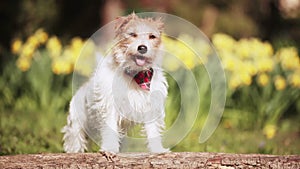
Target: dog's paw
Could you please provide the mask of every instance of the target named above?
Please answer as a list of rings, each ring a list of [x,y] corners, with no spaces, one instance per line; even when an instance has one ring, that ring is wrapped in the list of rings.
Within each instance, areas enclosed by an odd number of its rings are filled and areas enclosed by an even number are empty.
[[[101,153],[103,157],[104,156],[108,161],[115,161],[113,160],[114,158],[115,156],[116,158],[116,153],[112,152],[103,151],[99,151],[100,155]]]

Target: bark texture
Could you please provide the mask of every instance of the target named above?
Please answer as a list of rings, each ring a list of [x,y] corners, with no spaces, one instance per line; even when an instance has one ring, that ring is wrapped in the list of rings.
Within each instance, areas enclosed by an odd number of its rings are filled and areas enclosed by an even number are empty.
[[[299,169],[300,167],[300,155],[288,155],[284,156],[274,155],[250,154],[236,154],[214,153],[184,152],[175,152],[162,154],[140,153],[126,153],[114,154],[103,152],[97,153],[89,153],[67,154],[38,154],[24,155],[0,156],[0,169],[17,168],[44,168],[48,169],[61,168],[63,169],[68,168],[90,168],[88,169],[97,168],[206,168],[211,169],[218,168],[222,169],[251,168],[258,168]]]

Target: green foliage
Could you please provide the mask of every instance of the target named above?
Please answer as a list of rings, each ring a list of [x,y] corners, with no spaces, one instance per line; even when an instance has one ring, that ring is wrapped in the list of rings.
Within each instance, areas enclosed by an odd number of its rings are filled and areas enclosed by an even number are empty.
[[[21,72],[16,66],[14,62],[9,62],[5,67],[0,82],[0,94],[1,98],[0,103],[0,154],[32,153],[45,152],[57,152],[62,151],[61,143],[62,137],[60,130],[63,125],[66,121],[66,113],[68,106],[68,102],[71,97],[71,75],[54,75],[51,71],[51,67],[47,54],[42,51],[35,58],[29,71],[25,72]]]
[[[228,82],[227,101],[222,121],[217,129],[207,142],[200,144],[198,141],[201,130],[207,117],[211,101],[211,86],[208,74],[203,63],[197,63],[192,60],[194,54],[185,46],[181,44],[176,51],[184,55],[183,63],[195,76],[199,91],[194,91],[181,88],[172,76],[166,76],[169,83],[169,95],[166,105],[166,124],[168,129],[172,125],[178,116],[183,98],[179,91],[183,90],[188,94],[199,93],[200,99],[200,106],[198,116],[192,119],[188,114],[183,115],[184,120],[195,122],[190,132],[179,144],[172,148],[173,151],[200,151],[219,152],[293,154],[300,152],[300,147],[297,141],[299,137],[300,104],[299,97],[299,84],[297,71],[300,63],[289,62],[291,58],[283,58],[295,54],[294,48],[286,48],[288,55],[281,53],[283,61],[270,69],[267,77],[275,78],[278,74],[287,78],[285,85],[277,85],[271,82],[266,83],[259,72],[265,69],[260,70],[246,79],[240,71],[252,72],[248,60],[236,55],[238,50],[232,47],[246,41],[236,42],[227,36],[221,35],[219,46],[214,42],[217,47],[231,52],[230,54],[221,56],[225,65],[226,74]],[[70,74],[54,74],[59,69],[51,64],[52,59],[48,49],[40,47],[33,53],[29,67],[19,70],[16,65],[17,59],[13,59],[5,65],[0,81],[0,154],[36,153],[45,152],[62,152],[62,135],[59,130],[66,124],[66,114],[72,91],[72,80]],[[255,45],[260,52],[264,52],[271,44],[263,44],[255,39]],[[130,135],[139,137],[139,126],[130,131]],[[270,59],[262,68],[266,68],[275,61]],[[97,151],[98,147],[91,142],[91,151]],[[189,83],[183,74],[179,74],[184,82]],[[227,46],[223,41],[233,42],[233,46]],[[179,44],[175,41],[170,41],[173,47]],[[180,71],[184,67],[175,67],[174,71]],[[273,50],[270,54],[269,58],[273,57]],[[235,64],[230,64],[232,57]],[[60,68],[64,68],[66,64],[63,63]],[[243,48],[243,52],[250,49]],[[262,59],[256,62],[261,63]],[[59,55],[57,59],[63,57]],[[231,85],[229,80],[233,80]],[[171,52],[176,55],[175,51]],[[292,58],[297,61],[296,57]],[[184,128],[187,126],[179,126]]]

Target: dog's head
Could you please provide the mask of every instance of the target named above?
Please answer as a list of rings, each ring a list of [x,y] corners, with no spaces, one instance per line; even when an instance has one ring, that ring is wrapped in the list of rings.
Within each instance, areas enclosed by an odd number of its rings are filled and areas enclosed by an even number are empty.
[[[151,18],[144,19],[139,17],[133,13],[129,16],[117,18],[115,28],[116,37],[117,43],[113,50],[114,59],[117,65],[124,70],[127,75],[133,76],[139,71],[151,68],[155,62],[157,57],[161,49],[161,36],[163,28],[163,24],[159,19],[155,20]]]

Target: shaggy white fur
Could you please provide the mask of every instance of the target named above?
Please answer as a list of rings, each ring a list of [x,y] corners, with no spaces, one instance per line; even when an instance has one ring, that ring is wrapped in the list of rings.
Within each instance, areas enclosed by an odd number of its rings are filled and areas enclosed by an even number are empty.
[[[134,13],[126,17],[117,18],[115,31],[116,33],[116,44],[112,49],[111,54],[103,58],[100,62],[90,80],[81,87],[72,98],[70,105],[69,115],[67,121],[67,125],[61,130],[64,134],[64,151],[69,153],[72,152],[84,152],[87,148],[86,132],[93,135],[98,138],[101,138],[101,151],[119,152],[120,148],[120,142],[131,122],[144,124],[144,129],[148,142],[148,147],[151,152],[165,152],[170,150],[163,148],[162,143],[161,133],[164,127],[164,103],[167,96],[167,82],[160,67],[161,53],[162,46],[161,43],[161,36],[163,24],[160,20],[146,19],[139,18]],[[153,68],[153,77],[152,75],[150,90],[143,90],[133,79],[138,72]]]

